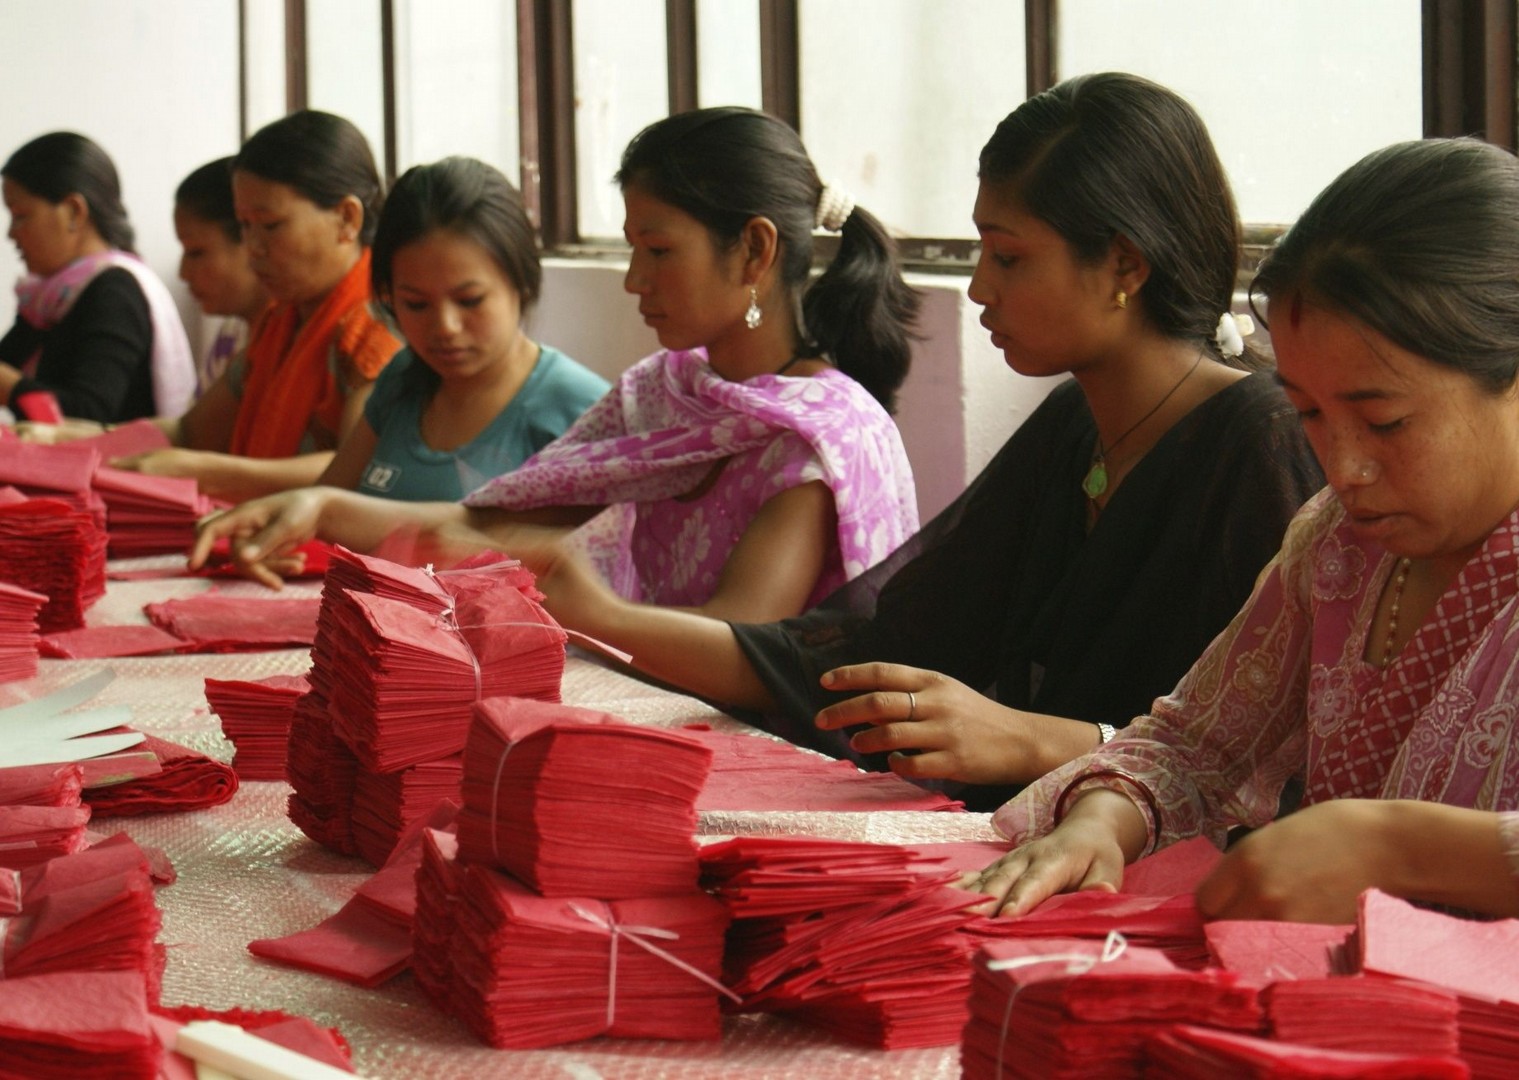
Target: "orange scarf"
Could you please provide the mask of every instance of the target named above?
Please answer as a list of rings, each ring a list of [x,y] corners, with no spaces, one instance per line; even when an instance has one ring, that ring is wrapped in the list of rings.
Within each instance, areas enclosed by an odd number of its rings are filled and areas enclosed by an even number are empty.
[[[278,304],[267,309],[254,325],[247,351],[247,375],[230,446],[231,454],[259,458],[290,457],[300,452],[303,439],[312,426],[331,434],[334,446],[338,440],[347,389],[335,378],[328,358],[331,352],[348,361],[357,376],[372,381],[401,346],[395,337],[369,313],[370,251],[366,248],[356,263],[302,326],[293,304]]]

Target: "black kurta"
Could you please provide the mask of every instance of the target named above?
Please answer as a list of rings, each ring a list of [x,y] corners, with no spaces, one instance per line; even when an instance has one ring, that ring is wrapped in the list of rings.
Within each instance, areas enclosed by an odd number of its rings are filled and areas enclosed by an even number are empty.
[[[1088,534],[1086,499],[1079,485],[1091,461],[1097,433],[1084,396],[1074,381],[1057,387],[960,497],[891,557],[802,616],[774,624],[733,626],[740,644],[780,706],[780,714],[756,721],[793,741],[881,769],[848,749],[847,733],[818,731],[811,721],[817,710],[845,696],[822,692],[817,678],[835,666],[872,661],[895,662],[943,672],[1013,708],[1123,726],[1170,689],[1246,600],[1258,572],[1275,552],[1291,515],[1324,482],[1296,416],[1271,374],[1256,373],[1223,389],[1179,421],[1127,475]],[[1014,789],[950,787],[974,809],[999,805]]]

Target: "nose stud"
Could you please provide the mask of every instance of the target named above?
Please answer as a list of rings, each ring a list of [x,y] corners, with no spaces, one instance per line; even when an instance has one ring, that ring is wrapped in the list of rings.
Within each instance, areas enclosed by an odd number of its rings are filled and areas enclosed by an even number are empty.
[[[1371,479],[1372,469],[1371,464],[1365,464],[1358,469],[1357,478],[1364,481]]]

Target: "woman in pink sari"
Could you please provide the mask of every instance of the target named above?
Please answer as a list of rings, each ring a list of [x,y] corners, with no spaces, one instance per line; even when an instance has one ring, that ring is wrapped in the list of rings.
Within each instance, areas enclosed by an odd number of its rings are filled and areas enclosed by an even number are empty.
[[[420,532],[422,543],[490,544],[534,564],[571,530],[597,519],[580,537],[620,595],[639,602],[696,609],[715,617],[766,620],[793,615],[891,553],[918,525],[910,468],[889,411],[907,371],[917,297],[903,281],[883,226],[836,187],[822,184],[796,133],[776,118],[744,108],[718,108],[680,114],[651,125],[630,143],[618,174],[626,209],[625,232],[632,249],[625,285],[664,349],[638,363],[560,439],[458,504],[419,503],[404,506],[321,487],[249,503],[205,525],[191,561],[200,561],[216,537],[234,537],[236,555],[256,577],[277,581],[266,560],[315,534],[360,550],[374,550],[399,529]],[[820,228],[840,233],[839,251],[822,275],[810,282],[814,230]]]
[[[1490,914],[1519,915],[1519,695],[1519,163],[1508,153],[1469,139],[1398,144],[1364,158],[1323,192],[1262,265],[1255,288],[1265,296],[1281,382],[1299,414],[1331,486],[1304,506],[1244,608],[1173,691],[1114,740],[1043,778],[995,814],[997,828],[1021,846],[967,882],[1005,913],[1022,914],[1056,891],[1117,886],[1126,861],[1199,833],[1221,844],[1232,826],[1253,827],[1198,890],[1199,908],[1210,917],[1353,922],[1356,899],[1365,888]],[[1273,823],[1280,789],[1295,775],[1305,779],[1304,809]]]

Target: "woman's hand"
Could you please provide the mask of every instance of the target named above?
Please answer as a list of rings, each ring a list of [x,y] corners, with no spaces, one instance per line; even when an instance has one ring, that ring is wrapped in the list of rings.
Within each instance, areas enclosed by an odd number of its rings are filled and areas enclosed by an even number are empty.
[[[897,664],[871,663],[837,668],[822,675],[822,686],[833,691],[861,690],[867,692],[818,712],[815,724],[826,731],[864,724],[875,726],[852,737],[850,746],[859,753],[890,752],[889,765],[896,774],[913,779],[953,779],[979,784],[1024,784],[1100,744],[1096,725],[1008,709],[941,673]]]
[[[112,467],[153,476],[176,477],[198,479],[211,468],[223,455],[210,452],[175,447],[154,450],[113,459],[108,463]]]
[[[1089,890],[1116,891],[1121,883],[1126,862],[1125,838],[1132,846],[1136,824],[1142,845],[1143,823],[1132,803],[1120,793],[1098,789],[1083,794],[1064,821],[1047,835],[1024,844],[978,873],[970,872],[956,883],[963,889],[986,894],[990,899],[980,911],[984,914],[1022,915],[1032,910],[1050,896],[1063,892]]]
[[[215,543],[222,539],[228,540],[231,560],[240,572],[276,590],[283,586],[281,574],[293,565],[289,557],[291,550],[316,537],[325,502],[324,489],[295,489],[251,501],[236,507],[208,515],[198,524],[197,535],[188,560],[190,569],[198,569],[204,565]]]
[[[20,441],[38,444],[57,444],[100,435],[106,431],[105,426],[93,420],[66,418],[60,423],[52,424],[35,421],[21,421],[14,424],[13,428]]]

